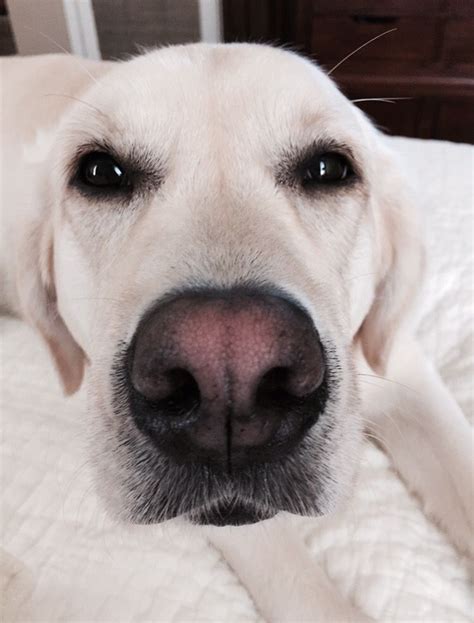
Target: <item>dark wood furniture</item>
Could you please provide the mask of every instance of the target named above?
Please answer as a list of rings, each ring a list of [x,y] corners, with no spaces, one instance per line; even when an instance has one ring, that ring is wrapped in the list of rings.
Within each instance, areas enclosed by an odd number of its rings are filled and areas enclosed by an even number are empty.
[[[474,142],[474,0],[223,0],[225,40],[272,42],[289,45],[318,61],[324,67],[329,69],[356,48],[372,38],[392,28],[396,30],[367,45],[335,70],[333,77],[351,99],[406,97],[394,103],[368,102],[358,104],[383,128],[392,134],[466,142]]]
[[[12,55],[16,53],[16,47],[14,42],[9,19],[6,5],[5,0],[0,0],[0,56],[7,55]]]

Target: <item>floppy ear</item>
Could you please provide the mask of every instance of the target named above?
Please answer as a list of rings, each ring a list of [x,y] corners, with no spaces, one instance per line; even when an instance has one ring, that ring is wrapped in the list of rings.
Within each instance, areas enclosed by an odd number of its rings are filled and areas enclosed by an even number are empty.
[[[19,296],[20,310],[24,318],[40,332],[49,350],[62,383],[65,394],[70,395],[79,389],[83,377],[86,355],[78,343],[74,339],[60,315],[58,310],[54,280],[53,227],[50,218],[32,225],[20,245],[17,263],[17,289]]]
[[[410,191],[393,155],[385,150],[379,155],[377,188],[372,205],[375,228],[376,249],[375,256],[377,280],[374,300],[362,324],[356,337],[360,339],[365,357],[372,368],[382,375],[385,371],[393,341],[397,332],[407,321],[421,283],[424,263],[424,250],[421,240],[418,220],[419,214]]]

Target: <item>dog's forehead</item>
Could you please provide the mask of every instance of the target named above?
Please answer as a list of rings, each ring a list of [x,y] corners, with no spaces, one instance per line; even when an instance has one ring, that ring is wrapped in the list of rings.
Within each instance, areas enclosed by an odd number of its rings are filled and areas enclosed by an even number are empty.
[[[269,143],[294,141],[311,126],[329,138],[336,128],[343,138],[356,131],[358,125],[350,104],[333,83],[318,67],[293,53],[265,46],[244,44],[214,45],[197,44],[157,50],[120,65],[109,74],[94,92],[95,104],[114,120],[116,136],[123,140],[133,136],[133,140],[149,143],[166,140],[172,145],[183,140],[205,141],[210,137],[225,133],[228,139],[245,136],[262,143],[267,139]]]

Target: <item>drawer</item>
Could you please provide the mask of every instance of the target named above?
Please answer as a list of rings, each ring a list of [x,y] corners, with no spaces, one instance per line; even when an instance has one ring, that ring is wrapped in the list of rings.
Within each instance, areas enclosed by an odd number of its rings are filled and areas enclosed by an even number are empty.
[[[459,16],[474,17],[474,2],[471,0],[447,0],[447,12],[449,16]]]
[[[320,14],[331,15],[338,14],[348,14],[372,16],[411,16],[415,15],[422,16],[433,15],[440,12],[446,3],[442,0],[336,0],[313,0],[313,14]],[[449,0],[460,5],[471,0]]]
[[[16,53],[16,46],[14,41],[10,23],[8,16],[0,14],[0,56],[8,55],[12,55]]]
[[[443,61],[448,68],[455,67],[462,70],[465,69],[468,75],[474,75],[474,17],[472,18],[453,18],[448,21],[445,28],[445,36],[443,50]]]
[[[398,29],[371,43],[356,53],[345,65],[345,71],[358,71],[358,66],[363,65],[368,61],[386,62],[391,61],[398,65],[403,64],[418,67],[431,64],[437,59],[437,35],[440,25],[436,18],[407,17],[394,17],[392,21],[382,26],[377,23],[360,22],[355,15],[328,17],[315,15],[312,22],[311,52],[319,62],[325,65],[334,64],[361,45],[390,28]]]

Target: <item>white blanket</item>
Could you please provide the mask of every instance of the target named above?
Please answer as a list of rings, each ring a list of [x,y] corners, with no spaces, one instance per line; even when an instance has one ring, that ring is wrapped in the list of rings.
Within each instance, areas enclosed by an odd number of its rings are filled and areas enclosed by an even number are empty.
[[[5,620],[60,622],[64,621],[262,621],[246,591],[217,552],[195,533],[184,534],[175,527],[125,527],[114,524],[103,512],[91,486],[83,433],[83,395],[64,400],[42,345],[32,331],[15,319],[2,318],[1,408],[3,435],[1,482],[4,499],[1,518],[4,554],[1,563]],[[297,520],[313,557],[322,564],[341,592],[378,621],[472,621],[474,607],[467,562],[454,550],[441,532],[425,518],[416,499],[412,497],[390,466],[385,456],[367,442],[351,506],[339,515],[321,520]],[[434,361],[468,417],[472,417],[473,339],[472,316],[473,286],[473,188],[473,148],[466,145],[393,138],[419,191],[419,204],[423,209],[429,254],[429,276],[423,297],[420,334],[425,349]]]

